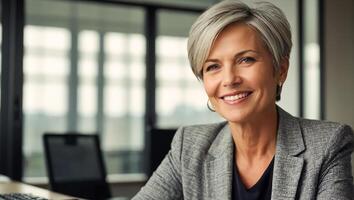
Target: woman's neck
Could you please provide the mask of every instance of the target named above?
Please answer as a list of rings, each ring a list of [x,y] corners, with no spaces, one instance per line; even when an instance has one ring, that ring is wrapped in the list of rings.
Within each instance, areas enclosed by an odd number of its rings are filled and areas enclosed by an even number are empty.
[[[274,108],[264,113],[256,119],[242,124],[234,123],[230,122],[229,124],[231,129],[233,139],[235,144],[237,156],[252,162],[262,157],[273,157],[275,153],[276,139],[277,126],[277,122],[278,118],[276,108]]]

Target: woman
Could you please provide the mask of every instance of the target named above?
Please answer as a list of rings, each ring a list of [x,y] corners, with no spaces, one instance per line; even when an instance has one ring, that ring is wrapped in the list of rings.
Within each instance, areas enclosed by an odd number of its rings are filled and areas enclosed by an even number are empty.
[[[276,101],[280,99],[281,89],[286,79],[289,65],[289,57],[292,44],[289,24],[281,10],[269,3],[260,3],[256,9],[237,1],[223,1],[204,12],[192,26],[188,43],[188,55],[194,74],[202,80],[209,99],[208,107],[213,109],[228,121],[223,123],[182,127],[177,131],[169,153],[147,183],[133,199],[304,199],[353,199],[354,194],[350,158],[354,145],[353,133],[350,127],[336,123],[317,121],[295,118],[277,106]]]

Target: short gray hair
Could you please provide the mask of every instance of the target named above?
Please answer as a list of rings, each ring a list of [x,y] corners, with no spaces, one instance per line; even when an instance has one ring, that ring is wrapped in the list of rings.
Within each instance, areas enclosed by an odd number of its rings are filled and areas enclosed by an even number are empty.
[[[214,41],[222,30],[229,25],[233,23],[243,23],[248,25],[257,31],[266,47],[269,51],[273,58],[275,72],[279,70],[282,59],[289,57],[292,45],[290,25],[282,11],[277,7],[270,3],[264,2],[258,2],[254,8],[251,8],[244,3],[237,1],[226,0],[215,5],[206,10],[194,23],[191,28],[188,41],[188,55],[191,67],[195,75],[199,78],[203,79],[202,68],[209,54]]]

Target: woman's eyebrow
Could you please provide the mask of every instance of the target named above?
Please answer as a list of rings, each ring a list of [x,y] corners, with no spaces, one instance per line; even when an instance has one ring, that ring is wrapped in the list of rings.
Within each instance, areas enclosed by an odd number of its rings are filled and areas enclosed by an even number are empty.
[[[255,50],[249,49],[245,50],[239,52],[234,55],[235,58],[237,58],[247,53],[252,53],[259,54],[259,52]],[[210,58],[211,59],[207,59],[205,62],[205,63],[210,62],[216,62],[220,61],[218,59]]]
[[[217,62],[219,60],[217,59],[207,59],[205,62],[205,63],[210,62]]]
[[[255,50],[249,49],[250,50],[245,50],[237,53],[237,55],[236,53],[234,57],[237,58],[247,53],[254,53],[258,55],[259,53],[259,52]]]

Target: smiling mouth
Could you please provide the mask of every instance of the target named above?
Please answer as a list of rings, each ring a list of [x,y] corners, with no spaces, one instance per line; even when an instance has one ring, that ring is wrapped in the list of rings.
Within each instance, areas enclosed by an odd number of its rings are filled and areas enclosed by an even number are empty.
[[[222,99],[228,102],[238,102],[244,99],[250,95],[251,94],[253,93],[251,92],[241,92],[243,93],[234,94],[236,95],[231,95],[223,96]]]

